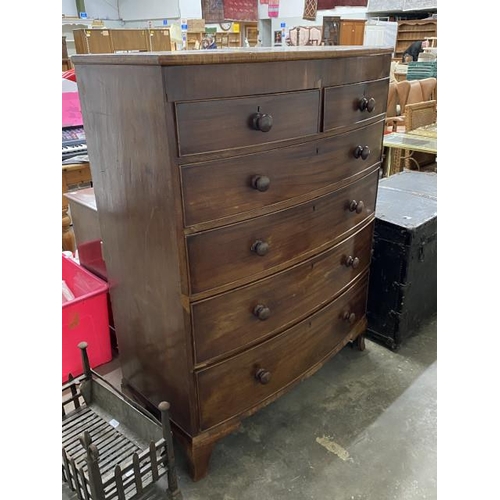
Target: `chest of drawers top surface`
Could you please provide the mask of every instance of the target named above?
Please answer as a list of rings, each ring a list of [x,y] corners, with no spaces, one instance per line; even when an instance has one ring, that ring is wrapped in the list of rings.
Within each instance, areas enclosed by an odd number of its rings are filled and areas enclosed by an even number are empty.
[[[221,49],[214,51],[206,51],[192,50],[168,52],[159,52],[116,54],[80,54],[72,56],[73,65],[84,64],[132,64],[173,66],[178,65],[207,65],[228,63],[253,62],[265,62],[338,58],[366,55],[392,54],[393,47],[345,46],[322,46],[320,47],[290,47],[272,48],[264,47]]]

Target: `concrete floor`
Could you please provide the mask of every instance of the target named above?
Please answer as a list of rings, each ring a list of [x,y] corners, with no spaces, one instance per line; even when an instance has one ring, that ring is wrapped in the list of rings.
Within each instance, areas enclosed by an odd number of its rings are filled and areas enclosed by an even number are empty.
[[[184,500],[415,500],[437,499],[437,321],[435,317],[414,336],[406,340],[397,353],[367,339],[364,352],[346,347],[315,374],[275,402],[243,421],[240,430],[217,443],[212,456],[208,476],[199,482],[193,483],[187,474],[186,464],[180,447],[175,448],[180,486]],[[119,377],[119,370],[102,367],[99,371],[111,379]],[[151,500],[164,497],[152,491],[146,498]],[[63,500],[73,498],[63,484]]]

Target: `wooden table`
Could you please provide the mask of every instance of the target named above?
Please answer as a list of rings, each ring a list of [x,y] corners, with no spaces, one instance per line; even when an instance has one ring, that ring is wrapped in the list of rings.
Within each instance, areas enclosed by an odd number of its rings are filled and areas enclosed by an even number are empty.
[[[383,140],[383,146],[388,149],[384,166],[383,176],[386,177],[395,173],[392,166],[392,155],[394,149],[404,149],[429,153],[437,154],[437,124],[430,124],[405,133],[398,132],[394,132],[384,135]]]
[[[88,163],[79,163],[62,165],[62,250],[67,250],[75,252],[76,248],[75,236],[72,230],[72,223],[69,211],[69,204],[64,194],[72,190],[84,188],[92,186],[92,181],[90,168],[90,164]]]

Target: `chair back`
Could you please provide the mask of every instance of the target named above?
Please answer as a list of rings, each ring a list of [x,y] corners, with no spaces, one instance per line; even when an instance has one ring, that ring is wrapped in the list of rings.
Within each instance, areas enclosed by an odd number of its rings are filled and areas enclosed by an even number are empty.
[[[397,83],[397,88],[398,102],[400,106],[400,115],[403,115],[406,104],[407,104],[411,88],[411,84],[408,80],[404,80]]]
[[[419,80],[422,92],[422,101],[437,100],[437,79],[433,77],[430,77]]]
[[[387,104],[386,117],[389,118],[397,116],[397,107],[398,103],[397,90],[397,82],[390,82],[389,85],[388,97]]]
[[[437,101],[433,100],[422,102],[407,104],[405,110],[405,130],[410,131],[425,125],[430,125],[437,122]]]

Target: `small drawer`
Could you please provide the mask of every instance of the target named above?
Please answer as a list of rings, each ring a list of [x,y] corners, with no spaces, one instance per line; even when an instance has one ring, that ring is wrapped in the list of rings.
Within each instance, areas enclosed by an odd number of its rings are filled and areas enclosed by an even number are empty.
[[[257,154],[253,154],[230,159],[205,162],[182,166],[181,171],[185,225],[188,226],[218,219],[274,205],[334,184],[361,172],[380,160],[382,143],[383,120],[361,129],[308,143]],[[355,154],[358,146],[368,148],[363,156]]]
[[[330,301],[344,288],[361,274],[366,271],[370,264],[372,235],[374,222],[373,221],[355,234],[323,253],[287,270],[244,287],[195,303],[191,306],[196,363],[205,362],[215,357],[225,355],[245,346],[251,345],[299,321]]]
[[[356,124],[372,118],[386,112],[387,104],[389,79],[382,79],[376,81],[326,88],[324,100],[324,131]]]
[[[341,238],[342,234],[354,228],[374,213],[378,181],[379,169],[374,169],[364,177],[338,190],[288,209],[262,216],[243,222],[187,236],[187,246],[191,293],[197,293],[242,280],[257,279],[264,276],[277,266],[288,263],[292,264],[326,249]]]
[[[333,350],[345,341],[359,321],[364,319],[367,291],[367,274],[342,295],[319,311],[277,336],[228,360],[197,372],[196,375],[198,388],[201,430],[207,429],[253,407],[302,377],[318,364],[325,360]]]
[[[310,135],[319,132],[319,112],[320,90],[305,91],[237,98],[187,102],[179,102],[175,105],[180,156],[251,146]]]

